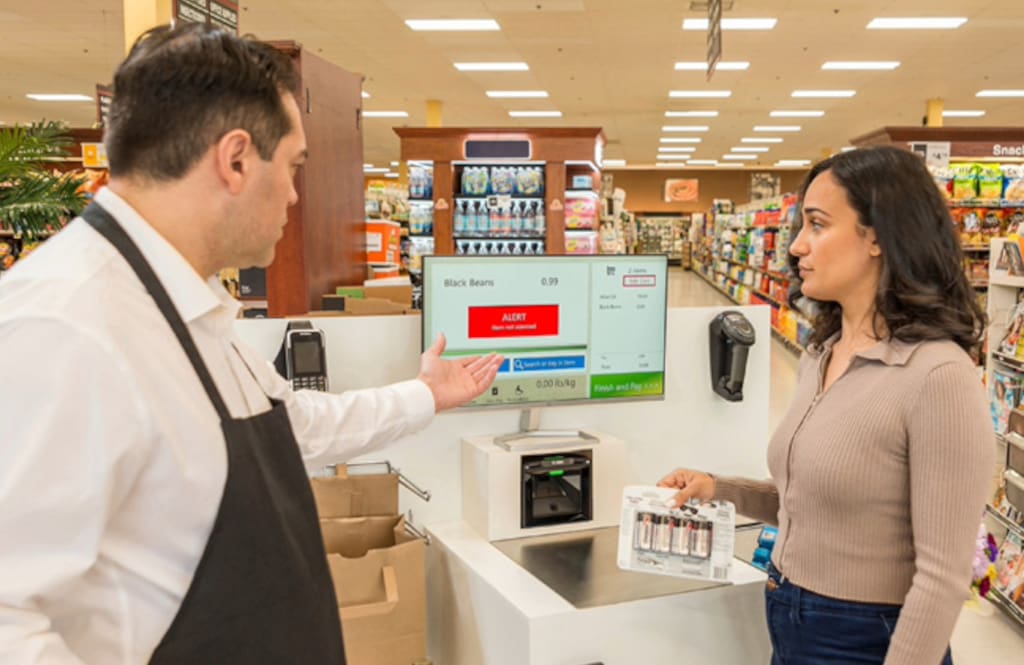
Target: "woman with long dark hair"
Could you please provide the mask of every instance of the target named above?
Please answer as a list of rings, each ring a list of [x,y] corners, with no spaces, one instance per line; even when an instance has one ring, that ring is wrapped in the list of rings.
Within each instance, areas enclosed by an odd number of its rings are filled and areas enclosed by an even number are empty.
[[[948,643],[970,583],[972,554],[994,464],[994,443],[985,394],[969,353],[980,343],[985,318],[962,269],[962,251],[945,203],[919,156],[894,147],[876,147],[836,155],[814,166],[802,187],[798,230],[789,248],[794,283],[789,302],[812,318],[813,335],[800,363],[793,400],[768,449],[769,481],[724,477],[679,468],[659,483],[680,490],[676,500],[720,498],[734,502],[739,512],[779,526],[766,587],[766,611],[774,664],[875,663],[889,665],[937,665],[951,662]]]

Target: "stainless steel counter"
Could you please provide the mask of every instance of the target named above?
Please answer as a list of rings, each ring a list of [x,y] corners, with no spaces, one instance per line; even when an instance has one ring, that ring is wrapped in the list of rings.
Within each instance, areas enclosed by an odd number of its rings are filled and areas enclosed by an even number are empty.
[[[685,593],[723,586],[723,584],[620,570],[617,565],[618,526],[578,532],[492,542],[492,545],[579,609],[589,608],[673,594]],[[759,527],[737,529],[735,543],[736,558],[750,563],[760,529]]]

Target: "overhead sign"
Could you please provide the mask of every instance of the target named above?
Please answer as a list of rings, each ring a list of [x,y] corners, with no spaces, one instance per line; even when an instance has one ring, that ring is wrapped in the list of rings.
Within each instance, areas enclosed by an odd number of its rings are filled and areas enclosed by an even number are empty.
[[[111,86],[96,84],[97,121],[101,128],[106,128],[108,124],[109,111],[113,94],[113,90]]]
[[[699,200],[699,184],[697,179],[666,179],[664,185],[664,202],[670,203],[679,202],[693,202]]]
[[[722,50],[721,24],[722,12],[722,4],[721,0],[709,0],[708,5],[707,57],[707,69],[706,80],[710,81],[714,73],[721,58]]]
[[[190,22],[209,24],[224,28],[236,34],[238,33],[238,2],[231,0],[174,0],[173,11],[172,15],[175,19]]]

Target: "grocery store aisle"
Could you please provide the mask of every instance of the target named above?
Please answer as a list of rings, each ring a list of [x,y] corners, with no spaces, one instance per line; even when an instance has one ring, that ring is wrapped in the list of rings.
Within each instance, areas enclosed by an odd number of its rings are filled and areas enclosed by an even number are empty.
[[[952,644],[953,660],[956,665],[990,665],[1019,662],[1024,652],[1024,627],[1014,622],[999,609],[982,600],[980,605],[964,607],[953,635]],[[773,431],[785,411],[794,388],[798,363],[798,357],[774,338],[771,342],[770,369],[771,375],[770,426]],[[671,268],[669,275],[669,307],[727,306],[736,304],[695,274],[678,268]]]

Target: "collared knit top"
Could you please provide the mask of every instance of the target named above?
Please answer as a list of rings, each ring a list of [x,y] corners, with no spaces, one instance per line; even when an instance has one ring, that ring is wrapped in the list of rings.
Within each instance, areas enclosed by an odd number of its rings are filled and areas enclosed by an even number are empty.
[[[793,583],[817,594],[850,601],[904,605],[885,661],[887,665],[937,665],[944,654],[964,600],[968,596],[977,531],[993,478],[995,445],[985,392],[969,356],[951,340],[908,343],[886,340],[854,355],[848,369],[826,390],[821,390],[834,338],[801,358],[793,401],[767,449],[771,481],[716,477],[716,498],[734,501],[739,512],[780,526],[772,563]]]

